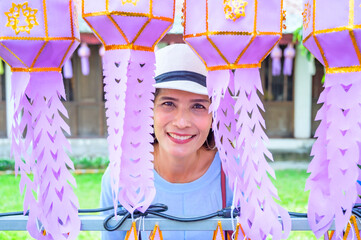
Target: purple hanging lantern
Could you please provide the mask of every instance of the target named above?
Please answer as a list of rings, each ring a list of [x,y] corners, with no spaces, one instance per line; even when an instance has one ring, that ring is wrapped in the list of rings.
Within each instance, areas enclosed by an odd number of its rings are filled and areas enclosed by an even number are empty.
[[[154,90],[154,80],[155,60],[154,49],[156,45],[171,27],[174,20],[175,1],[140,0],[83,0],[83,17],[104,46],[105,50],[103,70],[106,96],[106,111],[108,130],[108,142],[111,176],[111,183],[114,199],[115,212],[119,201],[131,214],[135,209],[145,211],[151,203],[155,195],[152,156],[153,148],[152,125]]]
[[[184,40],[188,43],[204,62],[208,70],[207,83],[209,95],[212,99],[213,127],[217,146],[222,162],[223,168],[228,177],[230,186],[235,192],[235,205],[241,207],[241,214],[239,222],[244,230],[247,238],[256,239],[265,239],[269,234],[275,239],[286,238],[290,230],[290,218],[286,210],[276,204],[273,197],[277,198],[277,192],[270,180],[268,174],[274,177],[274,171],[268,164],[265,156],[272,160],[272,155],[265,146],[268,139],[264,132],[265,123],[260,111],[264,109],[258,94],[263,92],[258,68],[282,36],[283,6],[283,0],[270,0],[264,1],[250,0],[246,1],[242,0],[211,1],[207,0],[184,0]],[[281,215],[283,226],[277,218]]]
[[[76,186],[75,180],[67,168],[74,168],[73,164],[65,152],[70,150],[70,145],[64,135],[63,130],[70,134],[70,130],[59,113],[68,118],[67,112],[60,99],[66,99],[61,72],[62,66],[70,57],[80,42],[80,35],[77,26],[76,10],[72,0],[34,0],[32,1],[15,1],[2,1],[0,5],[0,32],[0,55],[10,66],[13,73],[11,81],[12,95],[14,102],[14,117],[12,127],[12,140],[11,149],[12,155],[15,159],[15,173],[21,173],[20,190],[24,195],[24,214],[29,209],[27,228],[31,236],[37,239],[76,239],[80,229],[80,220],[78,216],[78,201],[70,184]]]
[[[334,221],[336,229],[335,236],[338,240],[352,215],[352,208],[360,194],[358,181],[360,170],[357,164],[360,164],[361,131],[360,127],[361,105],[361,55],[360,50],[361,32],[358,26],[361,24],[361,9],[355,1],[321,0],[305,1],[303,16],[304,46],[326,67],[326,74],[324,88],[318,101],[323,104],[315,119],[321,121],[315,135],[317,139],[311,153],[314,157],[308,169],[311,174],[307,180],[306,189],[310,191],[308,207],[308,217],[309,223],[315,235],[319,237],[326,232]]]

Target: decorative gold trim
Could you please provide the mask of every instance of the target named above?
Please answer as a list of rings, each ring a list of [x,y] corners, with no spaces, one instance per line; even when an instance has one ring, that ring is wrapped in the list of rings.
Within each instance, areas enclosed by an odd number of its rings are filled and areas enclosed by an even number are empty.
[[[106,6],[106,11],[109,12],[109,0],[105,0]]]
[[[348,67],[338,67],[330,68],[326,68],[326,74],[344,73],[359,72],[361,71],[361,66],[352,66]]]
[[[311,32],[302,42],[303,42],[303,44],[312,36],[313,36]]]
[[[74,33],[73,20],[73,10],[72,6],[73,0],[70,0],[69,3],[70,18],[70,22],[71,28],[72,37],[74,37]]]
[[[154,52],[154,48],[152,47],[148,47],[131,44],[127,44],[129,45],[104,45],[106,51],[113,50],[129,49],[134,50],[145,51]]]
[[[65,58],[69,52],[74,43],[74,41],[72,41],[68,48],[61,61],[59,68],[61,68],[65,60]]]
[[[144,17],[165,21],[172,22],[175,21],[171,18],[164,17],[160,16],[152,16],[151,14],[141,13],[120,12],[116,11],[109,12],[105,11],[102,11],[100,12],[96,12],[83,14],[83,18],[87,17],[91,17],[109,15],[121,16],[140,17]]]
[[[105,42],[98,32],[96,31],[85,17],[83,17],[84,21],[86,22],[93,32],[98,38],[102,43],[104,46],[106,45]]]
[[[48,43],[48,41],[45,41],[43,45],[37,54],[32,63],[30,67],[30,68],[34,68],[34,66],[36,62],[40,56],[41,52],[43,51],[45,47]]]
[[[151,19],[152,18],[149,18],[142,27],[136,35],[132,41],[131,44],[134,44],[135,42],[139,37],[147,25],[150,23]]]
[[[260,68],[261,66],[261,64],[257,63],[259,64],[232,64],[216,66],[208,67],[207,65],[207,71],[225,70],[229,69],[233,69],[250,68]]]
[[[25,40],[42,41],[58,41],[69,40],[76,41],[80,42],[80,39],[73,37],[9,37],[3,36],[5,37],[0,37],[0,40]]]
[[[280,42],[281,38],[281,36],[272,47],[272,48],[269,49],[265,55],[261,58],[260,63],[267,57],[275,46]]]
[[[315,42],[318,47],[321,54],[322,58],[324,62],[325,67],[328,68],[329,65],[324,53],[323,49],[320,44],[316,36],[314,35],[313,35]]]
[[[43,0],[44,16],[44,23],[45,31],[45,35],[46,37],[50,36],[48,34],[48,28],[47,15],[46,0]]]
[[[227,59],[222,53],[212,40],[208,37],[210,36],[207,36],[207,39],[213,47],[221,57],[227,64],[231,64],[230,63]]]
[[[207,64],[204,60],[199,54],[193,47],[189,42],[188,43],[186,39],[184,39],[185,43],[187,43],[187,44],[193,51],[194,52],[195,52],[198,57],[199,57],[206,67],[207,69]]]
[[[7,50],[16,58],[25,66],[28,67],[19,57],[8,48],[2,43],[0,41],[0,45],[2,46]]]
[[[319,34],[328,33],[337,32],[344,31],[348,31],[353,29],[353,27],[347,26],[343,26],[341,27],[333,28],[320,30],[314,31],[314,34],[317,34],[315,35]]]
[[[284,19],[283,10],[283,0],[281,0],[281,8],[280,12],[281,16],[280,25],[280,33],[282,33],[283,25],[283,20],[286,20]]]
[[[209,35],[208,32],[209,32],[208,19],[208,0],[206,0],[206,31],[207,35]]]
[[[11,68],[11,71],[14,72],[61,72],[62,69],[60,68],[56,68],[49,67],[45,68]]]
[[[257,36],[266,35],[276,35],[280,36],[282,34],[278,32],[259,32],[255,33],[251,32],[242,32],[224,31],[209,31],[207,32],[200,33],[194,34],[190,34],[184,35],[184,38],[190,38],[203,36],[222,35],[239,35],[250,36],[256,34]]]
[[[112,16],[108,15],[107,16],[114,25],[124,38],[127,44],[129,44],[129,40],[128,39],[117,23],[115,21]]]
[[[172,26],[174,24],[170,24],[167,28],[162,34],[155,42],[152,46],[153,50],[155,47],[159,42],[167,33]]]
[[[239,62],[241,58],[249,47],[256,37],[257,36],[252,36],[251,40],[250,41],[242,51],[237,58],[235,62],[237,65],[238,63]]]
[[[351,29],[349,32],[352,42],[354,48],[356,52],[357,57],[360,64],[361,64],[361,56],[359,47],[358,47],[356,39],[353,31]]]

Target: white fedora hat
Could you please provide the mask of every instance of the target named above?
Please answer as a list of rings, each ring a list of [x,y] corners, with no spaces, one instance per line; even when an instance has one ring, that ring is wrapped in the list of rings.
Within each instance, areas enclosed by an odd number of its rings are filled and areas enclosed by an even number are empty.
[[[155,52],[156,60],[155,80],[156,80],[155,88],[163,88],[180,90],[204,95],[208,95],[206,84],[206,79],[207,71],[204,64],[187,44],[171,44]]]

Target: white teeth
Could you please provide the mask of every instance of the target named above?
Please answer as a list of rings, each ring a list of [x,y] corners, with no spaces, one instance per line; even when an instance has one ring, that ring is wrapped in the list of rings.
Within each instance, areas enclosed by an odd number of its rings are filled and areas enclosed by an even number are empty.
[[[178,140],[186,140],[191,138],[192,136],[193,135],[185,136],[180,136],[170,133],[168,134],[173,138],[177,139]]]

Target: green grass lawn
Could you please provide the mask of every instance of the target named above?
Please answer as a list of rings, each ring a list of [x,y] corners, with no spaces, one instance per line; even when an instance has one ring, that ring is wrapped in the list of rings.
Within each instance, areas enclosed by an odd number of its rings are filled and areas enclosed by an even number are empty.
[[[307,210],[308,192],[304,192],[305,181],[308,175],[305,170],[281,170],[276,172],[277,180],[274,181],[275,186],[277,187],[279,196],[281,200],[279,203],[289,211],[298,212],[306,212]],[[102,174],[87,174],[83,175],[75,175],[76,181],[78,185],[77,189],[75,190],[79,200],[80,208],[95,208],[99,207],[100,184]],[[4,176],[0,176],[0,195],[1,197],[0,212],[21,211],[23,199],[19,192],[19,181],[20,177],[15,178],[13,175],[6,175]],[[0,234],[0,240],[12,240],[33,239],[25,232],[18,232],[2,231]],[[299,240],[316,239],[311,232],[292,232],[288,239]],[[77,239],[84,240],[100,239],[100,232],[88,232],[82,231]]]

